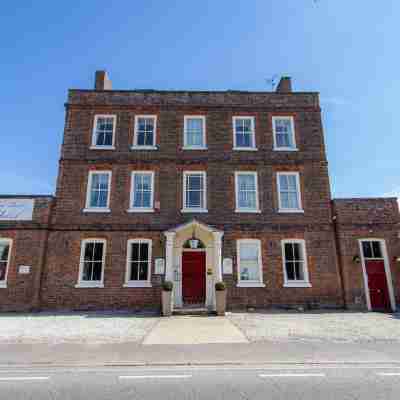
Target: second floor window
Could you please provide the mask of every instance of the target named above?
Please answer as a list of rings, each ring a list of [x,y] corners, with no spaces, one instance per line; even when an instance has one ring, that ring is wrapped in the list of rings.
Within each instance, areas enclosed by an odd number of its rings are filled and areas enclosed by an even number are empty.
[[[296,147],[294,129],[294,120],[292,116],[285,117],[281,116],[277,116],[272,118],[273,129],[274,145],[274,150],[297,150]]]
[[[155,148],[156,144],[156,115],[139,115],[135,117],[134,147],[134,148],[138,148],[151,149]]]
[[[298,172],[278,172],[277,175],[279,210],[281,212],[302,212],[301,198],[300,189],[300,181]]]
[[[233,117],[234,139],[234,149],[239,150],[247,150],[251,149],[256,150],[255,143],[255,128],[254,117]]]
[[[102,239],[87,239],[82,241],[81,252],[80,270],[79,275],[78,287],[102,286],[103,285],[103,281],[105,258],[105,252],[106,240]]]
[[[199,171],[186,171],[183,175],[183,205],[184,203],[183,211],[203,212],[207,211],[206,206],[206,173]]]
[[[87,190],[86,206],[86,210],[91,211],[109,211],[110,193],[111,175],[111,171],[90,171],[89,174]]]
[[[205,123],[205,116],[184,116],[184,149],[206,149]]]
[[[6,286],[7,274],[10,257],[10,253],[12,241],[11,239],[0,239],[0,287],[4,287]]]
[[[131,202],[130,211],[153,211],[154,191],[154,172],[150,171],[132,171],[131,192]]]
[[[258,212],[259,210],[258,198],[257,177],[257,172],[235,172],[235,179],[236,201],[236,212]]]
[[[92,148],[108,149],[113,149],[114,147],[115,128],[116,122],[116,115],[95,115],[94,125],[92,143]]]

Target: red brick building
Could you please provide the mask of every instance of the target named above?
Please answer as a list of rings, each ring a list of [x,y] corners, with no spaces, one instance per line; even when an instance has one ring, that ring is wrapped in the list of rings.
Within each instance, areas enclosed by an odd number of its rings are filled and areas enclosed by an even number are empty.
[[[228,308],[253,307],[360,308],[394,310],[400,301],[400,280],[399,213],[396,199],[331,199],[318,93],[292,92],[290,78],[282,78],[275,92],[113,90],[105,72],[98,71],[94,90],[69,90],[56,196],[0,196],[0,310],[60,309],[159,309],[163,279],[174,281],[175,307],[195,304],[214,309],[214,283],[223,280],[228,284]]]

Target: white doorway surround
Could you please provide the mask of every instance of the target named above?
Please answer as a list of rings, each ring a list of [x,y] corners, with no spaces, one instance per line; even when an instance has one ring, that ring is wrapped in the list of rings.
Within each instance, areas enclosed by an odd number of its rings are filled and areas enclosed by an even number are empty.
[[[191,221],[164,232],[166,238],[165,259],[165,279],[174,282],[174,305],[179,308],[183,306],[182,295],[182,255],[184,251],[197,251],[184,248],[184,243],[194,235],[198,239],[204,244],[204,249],[199,251],[206,251],[206,261],[205,265],[206,271],[206,293],[205,306],[211,310],[215,310],[215,283],[222,280],[222,242],[223,232],[194,219]]]

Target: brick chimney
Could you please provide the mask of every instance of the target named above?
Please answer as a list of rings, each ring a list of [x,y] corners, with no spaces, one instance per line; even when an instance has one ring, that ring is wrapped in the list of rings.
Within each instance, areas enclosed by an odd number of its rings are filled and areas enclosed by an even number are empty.
[[[95,90],[111,90],[112,88],[112,84],[107,75],[106,71],[98,70],[100,71],[96,71],[95,76]]]
[[[281,93],[288,93],[292,92],[292,89],[291,78],[286,76],[282,76],[280,80],[278,86],[277,84],[276,92]]]

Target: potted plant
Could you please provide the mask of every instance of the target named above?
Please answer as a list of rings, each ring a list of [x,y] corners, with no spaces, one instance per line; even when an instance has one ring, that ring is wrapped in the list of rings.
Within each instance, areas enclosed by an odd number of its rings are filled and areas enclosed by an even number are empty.
[[[216,311],[218,316],[223,316],[225,315],[226,307],[226,284],[223,282],[218,282],[215,284],[216,302]]]
[[[172,315],[173,307],[173,282],[169,281],[164,281],[162,287],[162,315],[165,316],[170,316]]]

